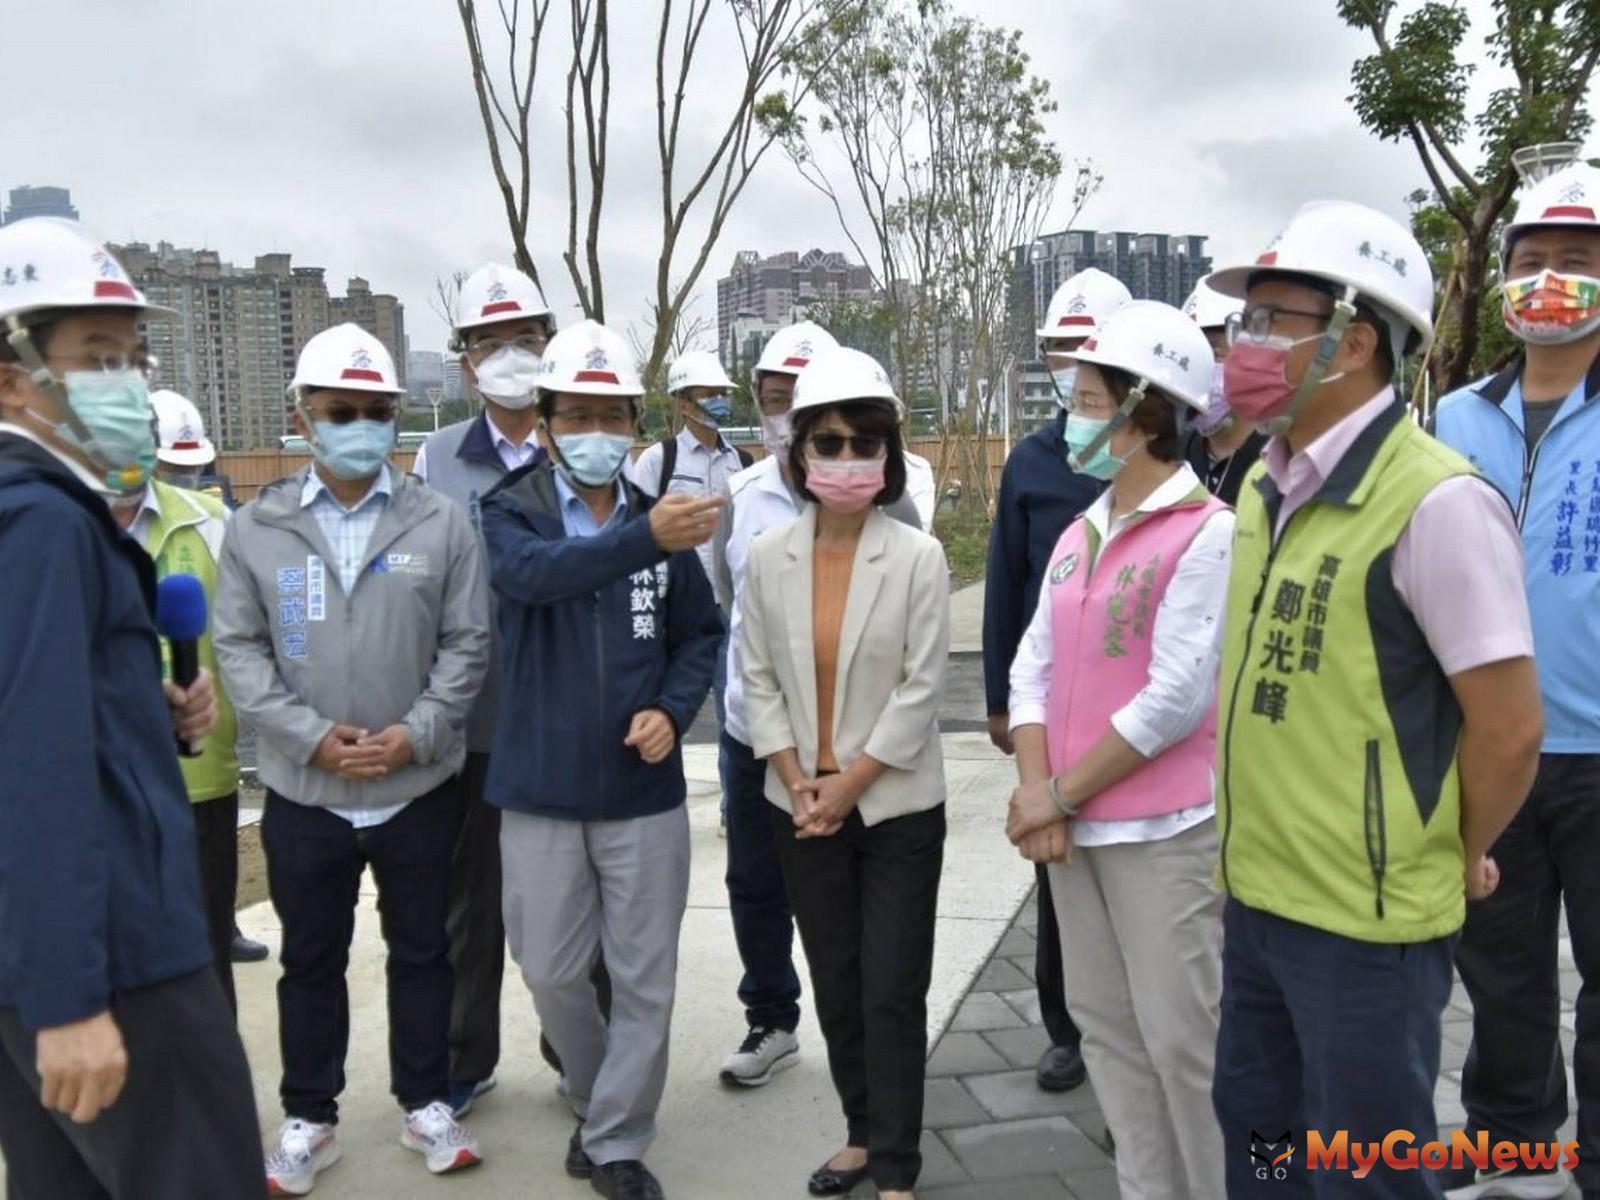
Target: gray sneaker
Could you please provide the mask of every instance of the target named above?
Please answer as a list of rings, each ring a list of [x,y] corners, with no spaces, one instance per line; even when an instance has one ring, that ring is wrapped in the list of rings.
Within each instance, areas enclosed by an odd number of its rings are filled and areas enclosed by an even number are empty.
[[[775,1028],[751,1027],[738,1050],[728,1057],[721,1068],[720,1077],[723,1083],[731,1086],[754,1087],[766,1084],[775,1073],[795,1064],[798,1056],[799,1044],[794,1033]]]

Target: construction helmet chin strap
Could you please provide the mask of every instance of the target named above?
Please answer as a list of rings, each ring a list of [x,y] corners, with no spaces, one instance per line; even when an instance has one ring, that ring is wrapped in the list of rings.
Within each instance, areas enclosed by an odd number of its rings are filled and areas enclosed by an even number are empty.
[[[1092,460],[1102,446],[1106,445],[1114,434],[1129,423],[1132,413],[1144,399],[1150,380],[1139,378],[1122,403],[1103,429],[1083,450],[1081,457],[1073,452],[1068,455],[1069,466],[1076,472],[1082,472],[1082,463]]]
[[[1316,355],[1308,366],[1301,383],[1280,414],[1261,424],[1261,430],[1271,436],[1281,436],[1287,433],[1299,412],[1309,400],[1319,386],[1332,380],[1327,377],[1327,372],[1343,335],[1356,314],[1355,301],[1358,295],[1356,287],[1347,285],[1342,297],[1336,299],[1329,323],[1319,344]]]
[[[74,448],[86,454],[105,470],[110,466],[92,451],[84,448],[95,444],[92,437],[71,405],[66,387],[50,370],[39,353],[31,335],[31,331],[19,315],[13,314],[6,318],[6,342],[28,373],[30,381],[52,401],[60,417],[58,424],[66,424],[83,445]],[[48,424],[36,414],[31,414],[43,424]]]

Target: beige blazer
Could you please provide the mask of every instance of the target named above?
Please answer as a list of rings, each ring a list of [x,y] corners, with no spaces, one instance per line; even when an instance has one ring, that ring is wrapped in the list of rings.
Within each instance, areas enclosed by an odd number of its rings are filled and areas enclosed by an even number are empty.
[[[866,825],[936,807],[946,799],[937,710],[947,670],[949,635],[948,568],[940,542],[873,509],[864,527],[853,565],[842,627],[833,711],[835,756],[844,768],[866,753],[890,768],[860,799],[859,810]],[[816,507],[812,505],[792,524],[767,531],[753,541],[739,603],[745,712],[755,757],[766,758],[785,748],[794,748],[807,775],[815,774],[818,742],[812,594]],[[787,812],[793,808],[775,769],[768,767],[765,797]]]

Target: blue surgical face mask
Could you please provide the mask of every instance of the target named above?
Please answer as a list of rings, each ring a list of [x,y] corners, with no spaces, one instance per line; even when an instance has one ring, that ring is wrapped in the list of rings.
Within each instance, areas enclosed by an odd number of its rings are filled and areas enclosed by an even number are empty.
[[[312,446],[314,457],[331,473],[343,480],[360,480],[375,476],[387,458],[395,443],[395,423],[358,419],[342,425],[324,421],[313,421],[315,437]]]
[[[703,416],[703,423],[719,428],[727,424],[733,416],[733,407],[731,399],[726,395],[718,395],[697,401],[697,406]]]
[[[603,487],[614,481],[623,468],[633,443],[632,436],[597,432],[560,435],[554,439],[560,456],[557,465],[573,485],[589,488]]]
[[[1050,374],[1056,395],[1057,404],[1064,409],[1070,402],[1076,385],[1079,367],[1074,363],[1067,367],[1051,370]]]
[[[1096,419],[1069,412],[1066,421],[1064,439],[1071,453],[1070,464],[1078,472],[1103,481],[1110,481],[1128,461],[1112,455],[1109,435],[1088,458],[1084,458],[1085,453],[1111,422],[1109,418]]]
[[[63,379],[68,406],[88,436],[82,438],[68,421],[54,427],[55,434],[65,443],[76,448],[102,468],[104,481],[109,490],[126,493],[144,488],[157,463],[155,419],[145,375],[135,368],[119,370],[66,372]]]

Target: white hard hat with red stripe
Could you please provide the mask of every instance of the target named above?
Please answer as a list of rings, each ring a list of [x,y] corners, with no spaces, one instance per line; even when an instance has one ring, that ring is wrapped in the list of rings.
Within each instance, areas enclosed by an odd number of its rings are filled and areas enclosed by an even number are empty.
[[[1433,338],[1434,279],[1428,257],[1409,229],[1391,217],[1363,205],[1345,201],[1315,201],[1303,205],[1273,242],[1251,261],[1221,268],[1205,278],[1205,283],[1226,296],[1243,299],[1253,278],[1278,274],[1298,275],[1322,281],[1338,302],[1349,305],[1362,300],[1388,319],[1396,361],[1410,349],[1425,350]]]
[[[135,309],[146,315],[175,316],[172,310],[150,304],[105,245],[78,222],[60,218],[38,217],[19,220],[0,228],[0,319],[19,319],[36,312],[55,309]]]
[[[1225,327],[1230,317],[1242,309],[1241,300],[1219,293],[1203,279],[1196,284],[1183,306],[1183,312],[1202,330],[1216,329]]]
[[[395,394],[402,392],[392,356],[382,342],[357,324],[345,323],[323,331],[309,340],[300,354],[290,389],[333,389]]]
[[[632,350],[624,338],[597,322],[586,319],[559,332],[550,341],[543,356],[537,387],[539,394],[551,393],[638,397],[644,394],[645,389],[639,377]]]
[[[717,355],[709,351],[687,351],[673,360],[668,370],[667,391],[669,396],[687,388],[702,387],[732,389],[735,385],[728,376]]]
[[[528,276],[514,267],[498,263],[489,263],[479,268],[463,281],[458,298],[456,318],[452,331],[452,344],[459,350],[464,331],[486,325],[529,318],[545,320],[554,329],[553,315],[538,285]]]
[[[1149,386],[1155,387],[1176,401],[1202,413],[1207,408],[1215,360],[1210,345],[1199,326],[1178,309],[1154,300],[1130,301],[1107,318],[1100,330],[1073,353],[1078,362],[1123,370]]]
[[[1119,279],[1100,269],[1091,267],[1077,273],[1060,285],[1053,295],[1047,308],[1043,324],[1035,333],[1039,339],[1074,339],[1087,337],[1095,333],[1108,316],[1131,299],[1131,292]]]
[[[835,344],[820,351],[797,380],[794,393],[792,411],[859,400],[877,400],[899,409],[899,402],[888,374],[875,358],[864,352]]]
[[[1600,233],[1600,169],[1581,162],[1572,164],[1526,186],[1517,197],[1516,217],[1505,227],[1501,244],[1502,270],[1516,240],[1524,234],[1546,228],[1576,228]]]
[[[216,460],[216,449],[206,434],[202,417],[197,408],[189,399],[174,391],[163,389],[150,392],[150,399],[156,413],[158,429],[157,458],[173,466],[203,466]]]
[[[837,346],[837,341],[826,329],[812,321],[801,321],[778,330],[767,342],[754,369],[754,377],[758,382],[761,375],[767,373],[799,375],[806,369],[813,357],[823,350]]]

